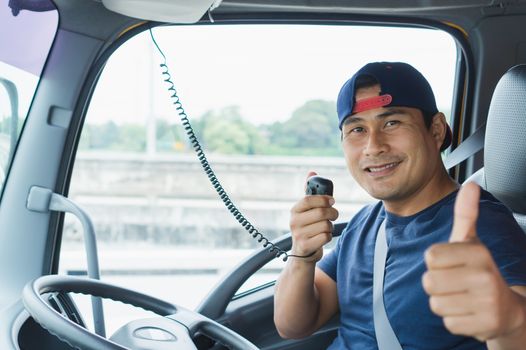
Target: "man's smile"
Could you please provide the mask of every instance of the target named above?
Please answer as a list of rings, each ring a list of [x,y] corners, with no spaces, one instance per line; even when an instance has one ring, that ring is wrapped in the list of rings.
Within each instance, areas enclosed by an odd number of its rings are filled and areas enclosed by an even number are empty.
[[[399,162],[394,162],[379,164],[371,165],[364,168],[364,169],[368,174],[369,176],[376,177],[380,177],[389,175],[393,173],[401,162],[402,161],[397,161]]]

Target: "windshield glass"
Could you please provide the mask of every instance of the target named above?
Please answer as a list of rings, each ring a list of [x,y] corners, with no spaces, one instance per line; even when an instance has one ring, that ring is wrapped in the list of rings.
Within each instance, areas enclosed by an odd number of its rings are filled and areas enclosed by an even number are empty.
[[[28,2],[12,0],[0,0],[0,53],[0,185],[3,189],[7,171],[14,154],[22,126],[29,109],[40,78],[41,73],[55,35],[58,23],[58,14],[50,0],[40,0]]]
[[[408,28],[319,25],[237,25],[164,26],[153,29],[156,40],[166,55],[172,79],[189,119],[213,169],[231,199],[249,221],[270,240],[289,232],[290,209],[304,194],[304,183],[309,169],[333,180],[340,221],[347,221],[364,205],[374,200],[350,177],[342,154],[335,99],[341,86],[359,67],[370,61],[405,61],[417,67],[429,80],[436,94],[439,109],[449,117],[456,71],[457,47],[449,34],[436,30]],[[114,52],[105,66],[93,94],[81,135],[69,192],[70,198],[83,206],[93,219],[100,250],[102,279],[144,292],[193,309],[223,276],[262,244],[250,235],[224,206],[206,175],[182,126],[160,65],[163,61],[147,31],[132,38]],[[79,222],[67,214],[65,220],[59,272],[70,275],[86,275],[82,231]],[[281,260],[275,259],[250,279],[238,292],[246,291],[275,279],[284,264]],[[138,314],[116,305],[108,307],[107,329],[113,330]],[[85,315],[90,313],[89,298],[79,302]]]

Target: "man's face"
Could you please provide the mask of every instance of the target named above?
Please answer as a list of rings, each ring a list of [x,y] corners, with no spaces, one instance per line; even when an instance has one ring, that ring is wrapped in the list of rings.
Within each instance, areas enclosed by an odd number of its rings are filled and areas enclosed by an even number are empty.
[[[365,111],[349,116],[342,127],[342,144],[347,164],[353,177],[369,194],[378,199],[396,202],[402,201],[412,198],[429,183],[431,179],[438,171],[440,140],[433,134],[434,126],[427,128],[420,110],[406,107],[383,107]],[[356,100],[377,96],[380,92],[380,85],[368,88],[360,89],[356,92]]]

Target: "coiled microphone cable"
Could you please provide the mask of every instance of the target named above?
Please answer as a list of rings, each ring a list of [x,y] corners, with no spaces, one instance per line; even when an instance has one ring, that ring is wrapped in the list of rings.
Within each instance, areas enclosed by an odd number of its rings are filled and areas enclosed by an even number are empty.
[[[209,180],[226,207],[234,217],[248,233],[265,247],[269,247],[269,252],[275,255],[276,258],[282,258],[283,261],[287,261],[289,257],[306,258],[313,256],[315,252],[305,256],[289,254],[285,251],[270,241],[249,222],[232,201],[221,184],[210,165],[202,148],[196,136],[178,95],[170,74],[165,55],[157,43],[154,36],[151,27],[149,30],[153,43],[163,58],[163,63],[160,64],[162,71],[163,80],[169,85],[168,90],[171,98],[180,118],[183,127],[193,148],[197,155],[199,161]]]

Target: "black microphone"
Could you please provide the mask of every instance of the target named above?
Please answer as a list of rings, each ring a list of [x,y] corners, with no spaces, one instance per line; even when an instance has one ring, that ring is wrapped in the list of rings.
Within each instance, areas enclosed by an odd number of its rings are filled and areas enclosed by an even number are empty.
[[[333,196],[333,184],[331,180],[316,175],[308,178],[307,181],[306,191],[306,195],[328,195]]]

